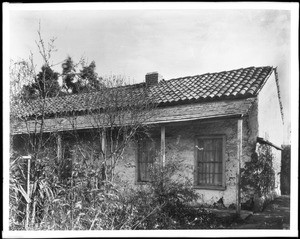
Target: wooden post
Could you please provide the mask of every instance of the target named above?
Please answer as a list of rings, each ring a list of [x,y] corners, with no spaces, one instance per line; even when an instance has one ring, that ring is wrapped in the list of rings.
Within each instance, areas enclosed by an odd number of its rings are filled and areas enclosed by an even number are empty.
[[[162,165],[164,168],[165,164],[165,126],[161,126],[161,155]]]
[[[31,161],[31,157],[30,155],[28,156],[23,156],[23,159],[27,159],[28,160],[27,163],[28,164],[27,171],[27,198],[30,199],[30,171]],[[25,227],[26,231],[28,229],[29,217],[29,202],[30,204],[29,200],[27,200],[26,211],[26,216]]]
[[[240,178],[241,178],[240,174],[242,155],[242,139],[243,135],[242,133],[243,123],[243,119],[238,119],[237,126],[237,156],[238,162],[236,179],[237,179],[237,185],[236,191],[237,189],[236,198],[236,212],[239,216],[240,215],[241,209],[240,189]]]
[[[59,167],[58,168],[58,175],[60,181],[61,179],[61,165],[63,156],[62,155],[62,138],[61,134],[58,133],[57,136],[57,159]]]
[[[101,176],[102,180],[107,180],[107,169],[106,152],[106,146],[107,148],[106,141],[106,133],[104,128],[103,131],[101,133],[101,149],[103,154],[103,158],[104,162],[101,172],[102,175]]]
[[[61,162],[62,158],[62,139],[61,134],[58,134],[57,137],[57,154],[58,162]]]
[[[106,134],[105,130],[103,130],[101,136],[101,148],[104,155],[105,158],[106,152]]]

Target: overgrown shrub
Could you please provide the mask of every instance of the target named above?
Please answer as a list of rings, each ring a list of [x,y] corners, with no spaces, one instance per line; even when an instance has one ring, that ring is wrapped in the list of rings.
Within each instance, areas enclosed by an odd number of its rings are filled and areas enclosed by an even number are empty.
[[[59,182],[57,172],[57,166],[54,160],[46,149],[40,156],[39,158],[32,158],[31,162],[29,195],[26,193],[28,192],[27,185],[27,174],[28,162],[17,153],[13,152],[10,159],[10,185],[9,192],[10,214],[10,229],[14,231],[16,227],[23,230],[25,229],[26,208],[27,202],[26,198],[30,198],[29,209],[29,218],[28,225],[38,223],[42,220],[45,212],[53,200],[59,188]]]
[[[258,146],[257,152],[253,153],[250,161],[246,162],[244,167],[241,171],[241,188],[243,193],[251,196],[248,199],[248,203],[244,204],[248,210],[250,209],[256,211],[262,211],[267,202],[273,199],[273,192],[275,185],[275,172],[273,167],[273,163],[274,157],[271,150],[270,146],[262,144]]]
[[[13,152],[10,159],[9,185],[9,220],[10,230],[20,230],[25,227],[22,222],[25,217],[26,200],[24,196],[25,190],[24,192],[24,187],[26,183],[26,177],[23,168],[27,165]]]
[[[214,215],[201,208],[191,207],[190,203],[196,200],[198,196],[193,188],[191,181],[178,174],[182,169],[181,163],[175,160],[168,160],[165,166],[161,167],[159,163],[155,164],[151,173],[153,181],[135,188],[124,188],[110,182],[101,179],[99,164],[90,162],[73,162],[70,177],[63,180],[59,180],[56,160],[45,157],[34,163],[39,175],[35,180],[31,178],[31,196],[29,230],[114,230],[163,229],[216,228],[218,223]],[[15,197],[17,189],[12,186],[18,183],[11,183],[11,219],[16,218],[21,197]],[[20,222],[11,220],[11,230],[24,230],[24,213]],[[15,170],[11,170],[11,180],[18,180]]]
[[[161,168],[160,164],[154,164],[151,174],[152,181],[131,191],[127,203],[134,206],[136,213],[135,223],[131,229],[173,229],[204,228],[211,228],[216,226],[216,219],[214,215],[206,211],[205,209],[191,206],[192,202],[197,200],[198,196],[193,187],[192,183],[189,179],[179,175],[179,174],[183,169],[183,165],[176,158],[168,159],[165,166]]]

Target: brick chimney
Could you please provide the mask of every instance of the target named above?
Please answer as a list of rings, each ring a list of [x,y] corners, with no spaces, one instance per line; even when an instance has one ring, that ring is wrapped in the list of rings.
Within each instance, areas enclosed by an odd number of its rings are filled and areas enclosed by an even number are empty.
[[[157,84],[159,81],[160,79],[161,81],[162,77],[158,72],[149,72],[151,73],[147,73],[145,76],[145,81],[147,86],[149,86]]]

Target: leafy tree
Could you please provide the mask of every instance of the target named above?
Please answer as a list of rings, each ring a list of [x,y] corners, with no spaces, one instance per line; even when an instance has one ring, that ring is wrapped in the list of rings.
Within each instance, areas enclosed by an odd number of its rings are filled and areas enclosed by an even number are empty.
[[[97,73],[95,71],[96,66],[95,61],[93,61],[87,66],[83,66],[83,68],[80,72],[80,91],[83,92],[88,92],[100,90],[103,85],[100,83],[101,78],[99,78]]]
[[[23,86],[22,92],[22,96],[26,99],[32,99],[39,98],[54,97],[58,95],[59,95],[61,89],[59,84],[58,82],[58,78],[59,74],[51,69],[51,67],[47,65],[43,65],[40,72],[37,75],[34,79],[34,82],[30,84],[26,85]]]
[[[100,81],[101,78],[97,76],[99,75],[95,72],[96,65],[94,60],[89,65],[85,66],[81,69],[79,73],[76,73],[76,65],[70,56],[69,55],[62,65],[63,70],[62,71],[64,86],[65,89],[69,92],[75,94],[79,93],[96,91],[101,89],[102,85]]]
[[[78,84],[75,82],[74,82],[76,74],[74,73],[76,72],[75,65],[71,57],[69,55],[62,65],[63,84],[65,89],[68,91],[71,90],[72,93],[77,93],[79,92],[78,88]]]

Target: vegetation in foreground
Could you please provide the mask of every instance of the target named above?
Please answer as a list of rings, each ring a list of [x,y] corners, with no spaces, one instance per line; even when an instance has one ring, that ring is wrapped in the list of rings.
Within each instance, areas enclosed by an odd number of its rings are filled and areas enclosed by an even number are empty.
[[[121,187],[120,183],[116,184],[99,180],[100,183],[96,184],[100,174],[92,164],[74,164],[71,176],[64,180],[60,180],[56,174],[59,170],[53,161],[45,159],[39,161],[36,167],[41,169],[40,174],[36,181],[31,182],[29,223],[26,230],[128,230],[151,229],[195,229],[222,228],[226,223],[221,221],[203,208],[195,207],[188,205],[198,198],[189,181],[173,177],[180,168],[180,163],[172,161],[162,168],[158,165],[153,166],[152,175],[153,181],[146,185],[142,185],[136,188]],[[19,157],[11,161],[10,176],[10,230],[25,230],[26,210],[26,201],[20,185],[25,185],[26,173]]]

